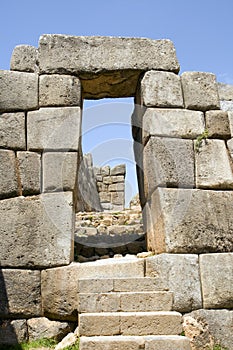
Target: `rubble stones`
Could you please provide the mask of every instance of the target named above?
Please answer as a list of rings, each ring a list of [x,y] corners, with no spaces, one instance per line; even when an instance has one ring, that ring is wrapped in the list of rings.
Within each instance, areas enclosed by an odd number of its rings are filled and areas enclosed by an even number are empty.
[[[220,105],[219,100],[217,84],[215,75],[211,73],[197,72],[184,72],[181,77],[182,85],[183,89],[184,99],[185,108],[203,111],[216,109],[214,110],[220,109]]]
[[[6,112],[11,111],[29,110],[38,108],[38,75],[33,73],[27,73],[10,71],[6,71],[2,70],[0,73],[0,99],[1,103],[0,107],[0,111]]]
[[[68,323],[66,322],[52,321],[44,317],[40,317],[42,318],[31,318],[31,319],[27,321],[28,329],[28,333],[29,341],[32,341],[38,339],[53,339],[57,341],[59,341],[71,331],[71,329]]]

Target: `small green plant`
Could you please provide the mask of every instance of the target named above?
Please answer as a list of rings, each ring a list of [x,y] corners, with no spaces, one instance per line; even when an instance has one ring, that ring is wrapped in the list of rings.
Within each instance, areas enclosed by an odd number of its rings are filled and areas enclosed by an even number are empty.
[[[196,138],[198,139],[196,139],[194,144],[194,148],[197,153],[199,152],[202,145],[203,140],[206,140],[208,138],[209,134],[208,129],[205,129],[203,133]]]
[[[229,350],[226,348],[224,348],[220,345],[214,345],[213,350]]]

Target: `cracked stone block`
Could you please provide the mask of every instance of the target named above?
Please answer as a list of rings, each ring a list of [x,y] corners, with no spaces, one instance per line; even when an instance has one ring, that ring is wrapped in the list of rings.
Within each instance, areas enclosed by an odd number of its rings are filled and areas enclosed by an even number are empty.
[[[200,270],[202,286],[203,302],[203,307],[207,309],[233,308],[233,253],[220,253],[216,254],[206,254],[200,255]]]
[[[32,73],[36,72],[36,74],[39,70],[38,63],[38,49],[35,47],[28,45],[19,45],[14,48],[11,58],[10,67],[11,71],[32,72]]]
[[[34,151],[43,150],[78,151],[80,142],[81,114],[80,107],[64,107],[62,108],[42,108],[37,111],[33,111],[28,113],[27,123],[28,149]]]
[[[197,188],[214,189],[233,189],[233,178],[232,167],[228,153],[225,144],[224,140],[209,139],[202,143],[198,152],[196,152],[195,160],[196,164],[195,168],[196,170],[196,184]]]
[[[0,150],[0,199],[5,198],[17,196],[19,194],[17,174],[16,165],[16,159],[15,154],[13,151],[5,150]]]
[[[38,75],[34,73],[27,73],[11,71],[6,71],[2,70],[0,73],[0,111],[3,112],[23,110],[29,110],[38,108]]]
[[[41,185],[41,155],[38,153],[26,151],[27,152],[17,152],[17,156],[19,171],[20,180],[22,188],[22,191],[23,195],[38,194],[40,193]]]
[[[39,103],[41,107],[54,106],[81,106],[81,85],[80,81],[77,77],[68,75],[58,75],[54,74],[52,75],[44,75],[40,76],[39,87]]]
[[[218,87],[216,81],[216,77],[213,73],[197,72],[184,72],[181,77],[182,86],[183,88],[184,100],[185,108],[203,111],[210,110],[215,110],[220,109],[220,105],[218,91]]]
[[[182,93],[180,77],[173,73],[169,72],[150,71],[146,72],[141,82],[141,94],[142,102],[145,106],[150,107],[178,107],[183,108],[183,95]]]
[[[26,149],[25,126],[25,117],[24,113],[19,112],[17,113],[6,113],[0,114],[0,146],[1,148],[5,148],[17,150],[24,150]]]

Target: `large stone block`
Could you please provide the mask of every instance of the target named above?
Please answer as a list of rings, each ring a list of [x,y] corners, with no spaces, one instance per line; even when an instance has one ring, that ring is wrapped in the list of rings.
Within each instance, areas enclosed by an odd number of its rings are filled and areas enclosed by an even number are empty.
[[[200,255],[200,270],[202,287],[203,301],[203,307],[206,308],[218,309],[223,308],[233,308],[233,253],[220,253],[216,254],[208,254]]]
[[[38,108],[38,75],[33,73],[27,73],[8,71],[0,71],[0,111],[5,112],[10,111],[27,110],[34,109]]]
[[[228,114],[229,113],[219,110],[215,111],[207,111],[206,114],[206,128],[208,131],[208,137],[214,138],[229,139],[231,135],[229,123]]]
[[[184,99],[185,108],[190,109],[205,111],[207,110],[220,109],[220,105],[218,93],[218,89],[215,75],[210,73],[198,72],[184,72],[181,77],[182,85],[183,89]]]
[[[194,157],[193,144],[192,140],[188,140],[171,138],[167,138],[151,137],[145,147],[143,153],[144,175],[144,188],[146,196],[149,196],[157,186],[184,187],[194,188]]]
[[[64,107],[62,108],[41,108],[40,110],[31,112],[28,113],[27,124],[28,150],[72,150],[77,151],[80,143],[81,111],[79,107]]]
[[[148,108],[143,116],[143,137],[144,145],[150,135],[167,137],[186,138],[195,139],[199,135],[204,132],[204,116],[202,112],[196,111],[192,111],[183,109],[170,109]]]
[[[147,337],[146,338],[145,350],[191,350],[189,338],[182,336],[167,336]]]
[[[233,101],[233,85],[229,84],[222,83],[218,83],[218,91],[220,100]]]
[[[27,324],[25,319],[20,319],[18,320],[5,320],[0,322],[0,346],[3,345],[15,345],[27,341]]]
[[[61,190],[66,191],[70,191],[74,190],[76,182],[77,174],[77,167],[78,157],[77,152],[49,152],[43,154],[43,192],[48,192]]]
[[[83,97],[88,98],[123,97],[135,95],[137,83],[141,72],[153,69],[164,70],[178,72],[179,68],[175,50],[172,42],[168,40],[154,40],[138,38],[102,37],[83,37],[59,35],[44,35],[40,38],[39,49],[40,70],[42,73],[77,74],[82,79]]]
[[[18,185],[16,166],[16,160],[15,153],[12,151],[4,150],[0,150],[0,199],[3,198],[12,197],[17,196],[19,192]]]
[[[6,269],[2,269],[0,272],[0,292],[1,296],[0,303],[0,317],[5,318],[19,317],[21,316],[25,317],[40,316],[41,314],[41,281],[40,279],[41,275],[40,271],[33,270]]]
[[[230,162],[230,158],[227,151],[224,140],[207,140],[206,142],[202,142],[201,146],[195,156],[196,184],[196,188],[215,189],[233,189],[233,179],[232,166]]]
[[[33,72],[38,72],[39,68],[38,67],[38,49],[35,47],[28,45],[19,45],[14,48],[11,58],[10,67],[11,71]]]
[[[94,337],[81,337],[80,340],[80,348],[83,350],[110,350],[108,349],[120,350],[124,349],[125,350],[139,350],[144,349],[144,345],[145,341],[143,337],[137,336],[98,336]]]
[[[232,219],[233,191],[222,191],[178,189],[170,189],[160,188],[153,193],[146,209],[147,231],[147,235],[148,249],[159,253],[163,252],[174,253],[195,253],[218,252],[229,252],[233,250],[233,223]]]
[[[58,75],[52,74],[54,75],[44,75],[40,76],[39,87],[39,102],[40,106],[81,106],[81,85],[80,81],[77,77],[68,75]]]
[[[154,71],[146,72],[141,82],[141,94],[142,102],[145,106],[152,107],[183,107],[183,95],[182,93],[180,77],[173,73],[167,72]]]
[[[19,149],[24,150],[26,149],[25,128],[25,118],[24,113],[23,113],[17,112],[19,113],[5,113],[0,115],[0,147],[2,148]]]
[[[42,302],[43,314],[49,318],[65,320],[75,321],[77,320],[78,300],[78,286],[79,272],[80,264],[72,264],[65,267],[59,267],[51,269],[43,270],[41,274],[41,284]]]
[[[194,311],[189,314],[184,315],[183,320],[184,318],[183,326],[186,336],[191,340],[191,346],[193,350],[211,349],[215,348],[227,349],[231,350],[233,342],[233,334],[232,330],[233,324],[233,311],[223,310],[206,310],[203,309]]]
[[[19,169],[20,182],[22,187],[22,191],[23,195],[38,194],[40,193],[41,187],[41,156],[39,153],[31,152],[27,152],[29,151],[25,152],[17,152],[18,167]]]
[[[0,201],[0,234],[2,241],[0,249],[0,258],[1,266],[18,267],[45,267],[70,264],[69,263],[73,256],[73,247],[74,219],[72,203],[72,192],[61,193],[45,194],[40,196],[28,197],[20,197],[12,199],[7,199]]]
[[[185,312],[200,308],[202,307],[201,289],[199,272],[198,255],[178,254],[161,254],[146,259],[146,276],[160,278],[166,280],[169,290],[173,292],[174,300],[173,309],[181,312]]]
[[[39,317],[41,318],[31,318],[31,319],[27,321],[28,329],[28,335],[29,341],[44,339],[53,339],[57,341],[61,341],[68,333],[70,333],[71,329],[68,323],[66,322],[52,321],[44,317]]]

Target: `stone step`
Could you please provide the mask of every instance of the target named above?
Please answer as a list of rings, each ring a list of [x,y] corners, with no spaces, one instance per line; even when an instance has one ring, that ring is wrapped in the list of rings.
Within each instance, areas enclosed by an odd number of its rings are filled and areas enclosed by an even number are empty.
[[[113,312],[91,313],[83,313],[79,315],[79,328],[80,336],[100,336],[123,335],[179,335],[182,331],[182,315],[177,312],[165,311],[161,312]]]
[[[165,279],[148,277],[137,277],[133,278],[129,277],[130,278],[109,278],[91,279],[85,278],[79,279],[79,293],[96,293],[119,292],[133,292],[137,291],[139,292],[160,291],[164,291],[168,290],[168,285]]]
[[[132,312],[167,311],[171,311],[173,303],[173,292],[109,292],[107,293],[80,293],[78,297],[79,297],[79,302],[78,311],[81,313],[89,313],[112,312],[116,312],[120,311],[125,312]]]
[[[80,337],[80,350],[191,350],[190,342],[188,338],[181,336],[99,336],[95,337]]]

